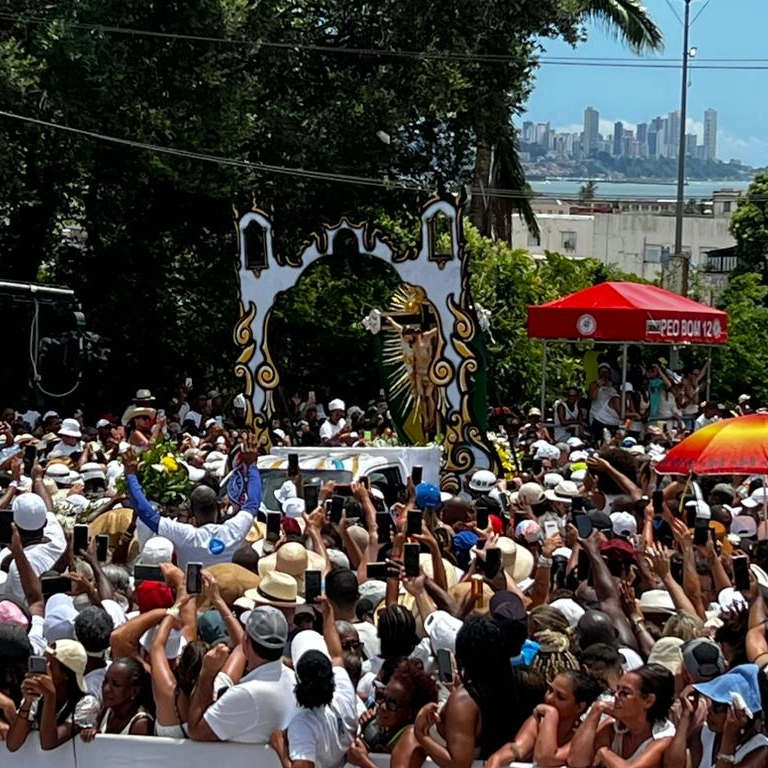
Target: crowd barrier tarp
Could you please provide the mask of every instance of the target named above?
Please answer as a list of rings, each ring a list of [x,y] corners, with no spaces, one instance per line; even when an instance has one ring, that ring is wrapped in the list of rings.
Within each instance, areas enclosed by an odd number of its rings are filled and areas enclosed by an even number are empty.
[[[18,752],[10,753],[0,747],[3,753],[0,762],[3,768],[127,768],[145,768],[165,765],[189,768],[211,768],[216,765],[228,768],[280,768],[280,763],[275,754],[268,746],[230,743],[208,743],[153,737],[99,735],[91,742],[85,743],[79,737],[52,751],[42,751],[36,733],[31,733],[25,744]],[[390,757],[384,754],[372,754],[371,759],[380,768],[389,768]],[[532,768],[528,763],[513,763],[510,768]],[[425,764],[425,768],[436,768],[429,759]],[[482,762],[476,761],[472,768],[482,768]]]

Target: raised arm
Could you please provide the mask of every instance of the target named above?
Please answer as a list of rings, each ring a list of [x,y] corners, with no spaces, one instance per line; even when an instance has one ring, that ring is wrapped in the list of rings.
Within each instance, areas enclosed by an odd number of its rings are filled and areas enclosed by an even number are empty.
[[[142,521],[153,533],[157,533],[161,517],[159,513],[150,503],[144,494],[136,474],[138,470],[138,460],[136,454],[130,449],[123,458],[127,486],[131,505]]]

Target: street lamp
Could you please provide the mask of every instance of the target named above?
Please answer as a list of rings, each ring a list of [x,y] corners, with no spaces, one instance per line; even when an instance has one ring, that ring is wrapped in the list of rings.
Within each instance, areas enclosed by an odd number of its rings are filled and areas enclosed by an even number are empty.
[[[688,65],[691,54],[695,57],[698,53],[697,49],[691,49],[689,45],[690,17],[690,9],[692,0],[685,0],[684,33],[682,67],[682,79],[680,121],[680,128],[678,156],[677,201],[674,254],[675,260],[681,260],[681,294],[686,297],[688,293],[689,271],[689,263],[683,252],[683,221],[685,181],[687,102],[688,88]]]

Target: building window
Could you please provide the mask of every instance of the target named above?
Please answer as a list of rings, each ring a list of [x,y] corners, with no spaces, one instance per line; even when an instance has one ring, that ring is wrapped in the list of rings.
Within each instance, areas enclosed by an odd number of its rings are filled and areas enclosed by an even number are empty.
[[[528,231],[528,236],[527,243],[528,247],[536,247],[540,246],[540,238],[535,235],[532,232]]]
[[[661,263],[662,249],[662,245],[652,245],[646,244],[644,252],[644,263]]]
[[[732,209],[732,203],[729,201],[723,203],[723,212],[726,213],[730,213]]]
[[[572,253],[576,251],[577,245],[577,237],[576,232],[570,231],[565,231],[561,233],[561,248],[567,253]]]

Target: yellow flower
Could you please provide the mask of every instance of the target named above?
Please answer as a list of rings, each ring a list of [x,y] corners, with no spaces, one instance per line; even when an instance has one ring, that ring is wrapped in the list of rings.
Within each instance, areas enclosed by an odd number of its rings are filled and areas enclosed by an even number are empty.
[[[161,459],[161,464],[166,467],[167,471],[174,472],[178,470],[178,464],[174,457],[170,456],[166,456]]]

